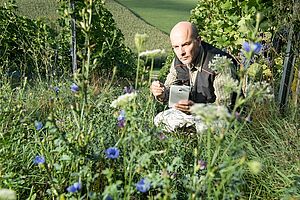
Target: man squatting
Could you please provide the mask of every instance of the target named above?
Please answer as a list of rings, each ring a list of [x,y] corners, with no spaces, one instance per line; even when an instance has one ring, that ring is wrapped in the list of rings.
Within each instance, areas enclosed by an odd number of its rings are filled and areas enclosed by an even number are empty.
[[[216,55],[228,57],[232,62],[232,76],[236,75],[237,62],[231,55],[201,40],[196,27],[191,22],[183,21],[176,24],[172,29],[170,33],[170,39],[173,50],[176,56],[172,62],[170,69],[164,84],[158,81],[153,81],[150,87],[151,92],[158,101],[163,103],[167,103],[169,99],[170,87],[172,85],[186,85],[190,86],[191,90],[188,100],[181,100],[175,104],[175,106],[158,114],[154,120],[155,126],[162,126],[164,130],[170,132],[174,131],[178,128],[182,128],[186,127],[195,126],[198,133],[206,130],[206,125],[198,119],[190,114],[190,107],[196,103],[205,103],[203,104],[218,102],[223,104],[228,107],[232,106],[234,98],[232,96],[228,98],[228,95],[224,95],[223,88],[218,80],[219,75],[209,68],[209,62],[213,60]]]

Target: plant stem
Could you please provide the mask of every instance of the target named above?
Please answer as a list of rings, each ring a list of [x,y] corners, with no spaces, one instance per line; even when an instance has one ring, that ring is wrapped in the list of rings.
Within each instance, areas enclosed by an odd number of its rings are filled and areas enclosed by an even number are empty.
[[[138,80],[139,78],[138,79],[139,75],[140,59],[140,56],[138,56],[138,60],[137,63],[138,61],[137,66],[136,72],[135,85],[135,89],[137,89],[138,85]]]

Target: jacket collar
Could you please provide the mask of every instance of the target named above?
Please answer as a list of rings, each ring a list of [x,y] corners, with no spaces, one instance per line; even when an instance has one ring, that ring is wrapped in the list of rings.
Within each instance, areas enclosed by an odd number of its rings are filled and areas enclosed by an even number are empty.
[[[199,52],[193,63],[187,65],[191,70],[192,71],[197,71],[195,70],[202,71],[202,67],[204,58],[204,50],[202,44],[200,44],[199,48]]]

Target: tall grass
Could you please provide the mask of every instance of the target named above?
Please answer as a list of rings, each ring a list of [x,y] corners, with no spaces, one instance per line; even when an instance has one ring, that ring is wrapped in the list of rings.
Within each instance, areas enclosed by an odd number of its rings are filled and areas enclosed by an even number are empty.
[[[296,199],[300,197],[299,182],[300,153],[299,149],[300,145],[299,124],[297,121],[299,120],[299,113],[296,119],[291,118],[291,113],[287,116],[282,116],[278,111],[278,107],[274,104],[264,103],[266,104],[258,106],[255,110],[253,123],[246,128],[239,137],[242,141],[244,139],[249,158],[259,160],[263,165],[263,170],[259,176],[251,176],[247,177],[248,187],[249,192],[254,198],[258,197],[261,199],[268,199],[271,192],[273,193],[272,198],[281,199]]]
[[[40,82],[32,85],[25,81],[17,88],[12,88],[1,80],[1,96],[0,173],[0,187],[15,189],[20,199],[34,196],[38,199],[51,199],[58,195],[63,195],[68,198],[80,195],[84,197],[86,191],[93,192],[94,196],[89,199],[96,199],[108,194],[117,198],[147,198],[161,198],[190,199],[205,198],[209,179],[204,179],[208,169],[215,175],[209,176],[215,183],[209,187],[217,187],[223,181],[227,180],[232,186],[221,193],[230,199],[235,197],[251,199],[299,199],[299,145],[299,127],[297,121],[282,117],[278,113],[274,112],[275,106],[271,104],[261,105],[253,116],[253,123],[238,125],[238,129],[226,132],[222,141],[214,134],[189,135],[185,132],[166,134],[153,126],[153,117],[159,110],[165,109],[154,102],[147,88],[140,90],[134,102],[124,104],[126,122],[124,127],[118,127],[118,121],[119,109],[113,109],[110,105],[112,101],[122,94],[123,84],[102,79],[97,85],[90,85],[88,89],[89,96],[87,105],[82,104],[80,94],[70,91],[71,82],[67,80],[49,83]],[[143,177],[147,177],[151,182],[151,191],[145,194],[137,192],[134,185]],[[115,160],[109,160],[105,155],[105,148],[116,146],[120,151],[120,156]],[[253,160],[262,163],[262,169],[257,174],[253,174],[244,162]],[[67,193],[66,188],[78,180],[82,182],[84,189],[79,193]],[[48,164],[36,166],[32,163],[36,155],[44,155]],[[202,160],[209,164],[211,159],[215,160],[211,168],[199,168],[198,161]],[[36,130],[35,121],[39,121],[45,126],[40,130]],[[219,199],[218,193],[211,193],[213,199]],[[57,85],[59,92],[54,89]]]

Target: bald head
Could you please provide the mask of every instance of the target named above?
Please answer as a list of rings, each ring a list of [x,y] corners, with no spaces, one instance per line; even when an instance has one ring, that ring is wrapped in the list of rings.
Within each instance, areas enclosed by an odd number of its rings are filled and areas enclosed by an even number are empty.
[[[170,33],[170,37],[171,39],[173,35],[177,34],[186,35],[187,37],[191,37],[192,39],[196,39],[198,36],[198,32],[196,26],[191,23],[187,21],[184,21],[177,23],[172,29]]]
[[[199,52],[201,41],[196,28],[192,23],[185,21],[176,24],[172,29],[170,33],[170,39],[173,50],[175,53],[178,59],[184,64],[188,64],[193,63]]]

